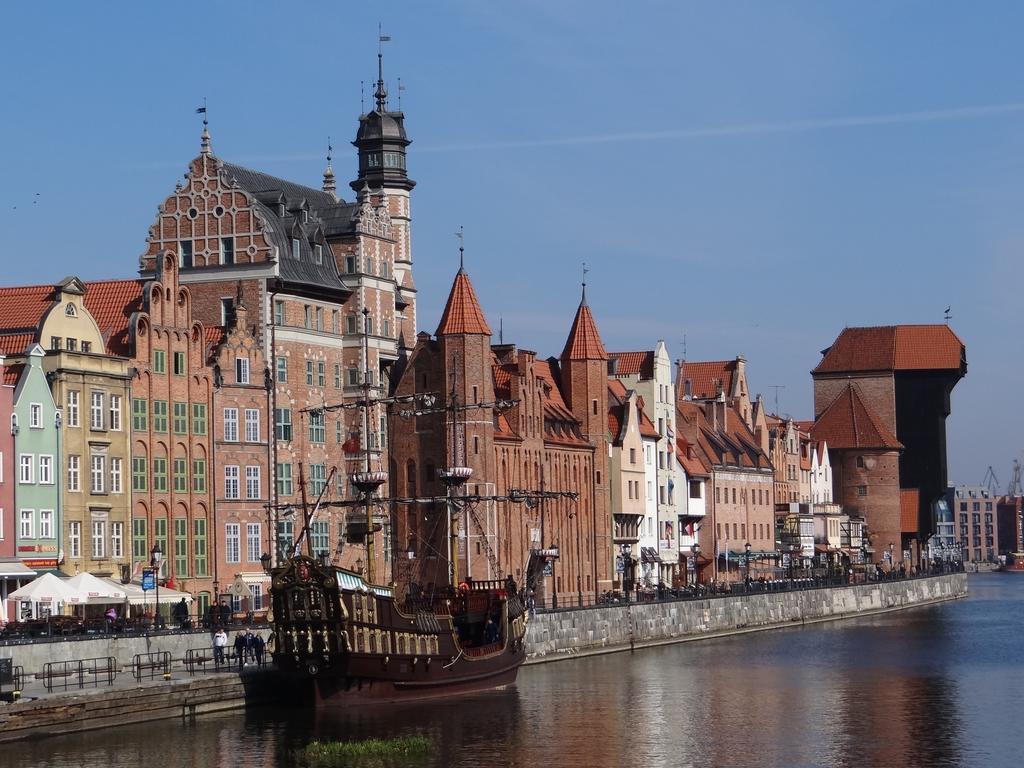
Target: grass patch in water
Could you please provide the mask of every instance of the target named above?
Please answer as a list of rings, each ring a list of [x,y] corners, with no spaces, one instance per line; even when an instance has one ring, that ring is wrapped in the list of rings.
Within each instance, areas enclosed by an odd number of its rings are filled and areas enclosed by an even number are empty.
[[[372,739],[349,742],[332,741],[328,742],[315,741],[307,745],[302,752],[303,763],[311,768],[332,768],[336,766],[347,766],[369,760],[374,762],[399,758],[423,758],[431,752],[432,742],[423,736],[407,736],[387,739]]]

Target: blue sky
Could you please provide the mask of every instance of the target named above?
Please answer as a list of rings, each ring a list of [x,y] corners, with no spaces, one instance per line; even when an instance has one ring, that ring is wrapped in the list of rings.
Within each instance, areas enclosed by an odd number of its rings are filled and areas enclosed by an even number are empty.
[[[493,328],[503,321],[506,339],[546,355],[560,352],[577,302],[582,261],[590,265],[588,297],[609,349],[651,348],[659,337],[692,360],[747,356],[752,387],[773,403],[777,384],[781,412],[811,416],[811,369],[843,326],[938,321],[951,303],[954,328],[968,346],[969,376],[955,389],[949,429],[950,478],[978,483],[991,463],[1004,484],[1022,448],[1022,414],[1011,395],[1024,370],[1016,300],[1024,275],[1019,254],[1024,246],[1024,94],[1018,41],[1024,7],[1014,3],[856,2],[526,2],[17,4],[6,9],[0,41],[4,119],[0,124],[0,226],[6,235],[0,253],[2,284],[53,282],[72,272],[88,279],[132,275],[157,208],[197,152],[200,125],[193,109],[208,98],[215,153],[226,159],[317,186],[328,134],[333,138],[339,182],[353,178],[360,82],[374,79],[378,21],[394,41],[386,45],[386,78],[402,77],[414,191],[414,251],[422,327],[432,332],[458,262],[455,230],[465,226],[468,269]]]

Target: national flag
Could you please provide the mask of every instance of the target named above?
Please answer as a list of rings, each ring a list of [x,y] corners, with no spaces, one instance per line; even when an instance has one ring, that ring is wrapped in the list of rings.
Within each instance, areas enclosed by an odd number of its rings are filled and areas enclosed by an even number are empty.
[[[380,35],[379,38],[379,42],[390,42],[392,38],[391,37],[390,35]]]
[[[195,109],[196,114],[203,114],[207,113],[207,108],[206,106],[202,106]]]

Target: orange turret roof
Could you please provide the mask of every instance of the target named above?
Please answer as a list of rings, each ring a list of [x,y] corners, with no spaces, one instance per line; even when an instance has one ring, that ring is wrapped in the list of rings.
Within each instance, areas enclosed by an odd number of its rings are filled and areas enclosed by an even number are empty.
[[[491,332],[467,274],[461,267],[456,276],[438,327],[435,335],[477,334],[490,336]]]
[[[579,306],[565,346],[561,356],[561,360],[608,360],[607,355],[588,305],[584,299]]]

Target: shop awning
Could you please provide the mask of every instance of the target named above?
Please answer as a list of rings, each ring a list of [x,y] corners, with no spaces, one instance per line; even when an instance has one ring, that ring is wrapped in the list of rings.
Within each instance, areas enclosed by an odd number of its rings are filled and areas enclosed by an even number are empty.
[[[0,578],[33,578],[37,575],[36,571],[19,562],[9,561],[0,561]]]
[[[641,547],[641,563],[652,563],[661,562],[661,559],[656,549],[652,547]]]
[[[112,579],[100,579],[109,583],[125,593],[124,601],[132,605],[154,604],[156,599],[156,590],[143,591],[140,584],[133,582],[126,585]],[[187,604],[192,603],[192,595],[165,587],[161,587],[159,591],[160,603],[164,605],[175,603],[184,598]]]

